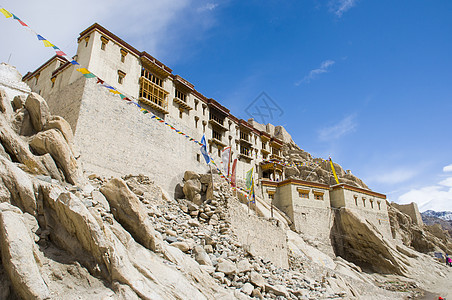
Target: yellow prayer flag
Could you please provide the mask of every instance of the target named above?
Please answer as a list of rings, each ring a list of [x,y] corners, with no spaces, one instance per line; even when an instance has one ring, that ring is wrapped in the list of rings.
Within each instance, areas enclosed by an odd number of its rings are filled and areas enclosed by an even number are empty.
[[[80,68],[76,70],[80,72],[83,74],[89,74],[90,72],[85,68]]]
[[[43,40],[44,46],[47,47],[53,47],[54,45],[47,40]]]
[[[4,8],[0,8],[0,12],[4,14],[3,15],[7,18],[13,17],[12,16],[12,14],[5,9]]]
[[[107,89],[110,90],[108,91],[114,94],[120,94],[120,92],[116,90]]]
[[[332,160],[330,158],[330,163],[331,167],[336,183],[339,184],[339,181],[336,173],[335,170]]]

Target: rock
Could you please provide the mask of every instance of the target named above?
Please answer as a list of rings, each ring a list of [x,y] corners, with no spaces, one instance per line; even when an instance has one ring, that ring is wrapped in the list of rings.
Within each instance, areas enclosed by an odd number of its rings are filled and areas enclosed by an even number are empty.
[[[134,193],[130,190],[125,182],[121,179],[114,178],[110,180],[100,188],[101,193],[105,196],[109,203],[114,216],[123,227],[132,234],[135,239],[144,246],[154,251],[158,250],[158,241],[156,240],[154,228],[147,217],[146,209]]]
[[[212,275],[215,271],[215,267],[213,266],[204,265],[200,265],[200,268],[206,272]],[[224,277],[224,274],[222,273],[219,274],[223,274]]]
[[[231,261],[227,259],[219,259],[218,262],[216,270],[217,272],[221,272],[227,275],[234,274],[237,272],[237,269],[235,264]]]
[[[30,136],[36,133],[36,132],[32,125],[30,116],[28,112],[25,108],[22,108],[15,112],[15,113],[11,122],[11,126],[17,134],[24,136]]]
[[[39,158],[46,169],[51,178],[55,179],[61,182],[64,182],[64,174],[61,173],[51,155],[47,153],[45,154],[39,157]]]
[[[254,289],[253,285],[248,282],[246,283],[241,287],[241,291],[247,295],[251,295]]]
[[[177,235],[177,234],[174,230],[168,229],[166,231],[165,229],[165,234],[169,235],[170,236],[176,237]]]
[[[25,107],[28,111],[30,115],[31,121],[35,130],[38,132],[42,130],[50,117],[50,112],[47,104],[45,100],[41,96],[36,93],[31,93],[27,98],[25,103]]]
[[[364,266],[380,273],[389,273],[403,275],[407,271],[406,266],[408,263],[408,257],[399,252],[391,242],[384,238],[377,228],[367,221],[361,216],[347,208],[340,208],[336,213],[334,220],[333,232],[334,242],[336,246],[336,254],[341,257],[360,266]]]
[[[237,269],[237,273],[243,273],[251,271],[251,265],[248,260],[249,259],[244,258],[236,263]]]
[[[11,103],[8,96],[4,90],[2,89],[0,89],[0,112],[1,112],[7,116],[8,118],[12,115],[13,111],[13,109],[11,105]]]
[[[24,299],[48,299],[50,296],[50,292],[40,273],[39,268],[34,255],[34,241],[31,237],[22,215],[21,211],[17,208],[7,203],[0,203],[0,242],[2,261],[3,265],[15,291]]]
[[[52,116],[47,122],[44,127],[43,129],[45,130],[56,129],[60,131],[68,144],[72,149],[73,139],[73,134],[72,129],[69,123],[63,118],[59,116]]]
[[[176,237],[172,236],[168,236],[165,238],[165,242],[166,241],[171,244],[177,242],[178,240]]]
[[[192,180],[193,179],[198,180],[200,179],[200,175],[195,172],[191,171],[186,171],[184,174],[184,181]]]
[[[194,257],[195,255],[195,260],[201,265],[207,265],[212,266],[212,263],[209,257],[209,256],[201,246],[197,246],[193,249]]]
[[[101,205],[107,212],[110,212],[110,206],[107,200],[103,194],[99,191],[97,190],[93,190],[95,191],[92,191],[91,195],[94,203],[97,204]]]
[[[264,298],[259,289],[254,289],[252,292],[251,296],[255,298],[261,299],[265,299]]]
[[[189,225],[193,227],[199,227],[200,225],[199,221],[196,219],[189,219],[188,222]]]
[[[31,152],[27,143],[18,135],[13,130],[10,126],[3,114],[0,114],[0,141],[4,148],[14,161],[18,161],[23,164],[27,171],[34,174],[47,174],[46,168],[43,165],[40,160],[35,157]]]
[[[71,149],[66,141],[63,136],[62,133],[55,129],[51,129],[46,131],[37,133],[32,140],[30,146],[41,155],[48,153],[51,155],[57,164],[62,170],[65,176],[67,181],[72,184],[80,184],[82,176],[74,156],[73,155]]]
[[[205,245],[204,248],[207,253],[213,253],[213,249],[212,245]]]
[[[254,271],[253,270],[250,274],[250,282],[257,287],[263,288],[265,286],[266,282],[264,278],[258,273]]]
[[[27,97],[28,96],[22,95],[18,95],[13,98],[12,105],[13,110],[16,111],[19,109],[24,108]]]
[[[37,216],[37,201],[35,195],[33,184],[27,174],[16,166],[16,165],[0,155],[0,186],[3,186],[4,196],[5,197],[3,201],[9,202],[21,208],[23,212],[26,212],[34,216]]]
[[[271,293],[277,296],[282,296],[286,298],[289,298],[289,294],[285,286],[281,285],[274,285],[266,284],[265,286],[265,290],[267,293]]]
[[[175,242],[170,245],[179,249],[183,252],[188,252],[190,250],[190,246],[185,242]]]
[[[201,203],[195,202],[195,196],[199,194],[201,191],[201,185],[200,181],[195,179],[190,179],[192,180],[188,180],[184,183],[183,190],[183,191],[187,199],[193,202],[198,205],[202,204]]]

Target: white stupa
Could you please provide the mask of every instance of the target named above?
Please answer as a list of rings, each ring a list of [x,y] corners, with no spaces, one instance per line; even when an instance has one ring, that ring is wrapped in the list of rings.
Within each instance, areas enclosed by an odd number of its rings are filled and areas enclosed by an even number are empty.
[[[11,101],[15,96],[20,95],[28,95],[31,91],[30,87],[22,81],[22,76],[15,67],[5,63],[0,63],[0,89],[4,90],[8,96]]]

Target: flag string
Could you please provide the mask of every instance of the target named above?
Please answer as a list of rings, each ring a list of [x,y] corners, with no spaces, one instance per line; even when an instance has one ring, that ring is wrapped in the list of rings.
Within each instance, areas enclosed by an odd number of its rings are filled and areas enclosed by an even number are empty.
[[[76,67],[76,71],[80,72],[87,79],[95,78],[97,84],[103,87],[113,94],[118,95],[122,100],[127,101],[128,104],[132,104],[139,108],[143,114],[149,114],[151,119],[154,119],[158,122],[168,127],[176,133],[185,137],[190,141],[200,146],[204,145],[201,142],[189,135],[178,129],[140,105],[138,100],[135,97],[129,96],[119,91],[114,87],[106,83],[106,82],[83,66],[75,60],[71,58],[57,46],[39,34],[26,23],[16,15],[2,7],[0,7],[0,11],[4,16],[6,18],[12,18],[12,20],[16,20],[21,26],[35,35],[38,40],[43,42],[44,47],[51,47],[57,55],[66,59],[72,66]],[[318,164],[306,161],[301,163],[299,162],[285,162],[278,160],[267,160],[262,163],[276,162],[282,165],[290,167],[297,167],[309,165],[314,165],[319,166]],[[225,179],[231,186],[231,179],[224,175],[224,174],[212,158],[211,154],[208,153],[210,159],[222,179]],[[237,189],[247,194],[248,199],[252,196],[250,191],[236,186],[232,189]],[[322,159],[321,159],[323,161],[327,161]]]

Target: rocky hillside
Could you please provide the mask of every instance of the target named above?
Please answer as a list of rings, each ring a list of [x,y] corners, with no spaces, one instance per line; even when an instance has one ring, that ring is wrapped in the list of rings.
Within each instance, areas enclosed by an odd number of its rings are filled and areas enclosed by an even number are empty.
[[[441,212],[436,212],[431,210],[427,210],[421,214],[424,224],[434,226],[436,223],[443,230],[444,230],[448,231],[450,236],[452,236],[452,212],[445,211]]]
[[[226,181],[215,175],[213,184],[209,175],[186,171],[179,196],[175,199],[144,175],[128,175],[121,178],[106,178],[93,174],[84,174],[77,161],[78,154],[72,142],[72,132],[65,119],[50,114],[46,102],[38,94],[20,95],[11,99],[0,89],[0,299],[275,299],[402,299],[421,295],[426,290],[451,296],[444,288],[452,279],[451,270],[423,252],[450,247],[448,241],[414,226],[407,216],[395,210],[390,215],[396,240],[386,240],[374,227],[351,210],[337,210],[331,234],[336,256],[327,256],[307,240],[284,225],[284,219],[262,217],[242,202],[244,198],[232,190]],[[294,161],[309,155],[292,144],[287,155]],[[365,185],[338,167],[341,178]],[[326,166],[314,175],[318,181],[326,180]]]
[[[288,163],[293,163],[298,166],[289,167],[285,169],[286,178],[292,177],[304,180],[322,183],[332,185],[336,184],[334,177],[332,173],[330,163],[318,158],[314,158],[307,152],[303,150],[293,142],[284,145],[283,150],[283,156]],[[334,162],[334,167],[340,182],[363,188],[368,189],[367,185],[360,179],[352,174],[350,170],[345,170],[338,164]]]

